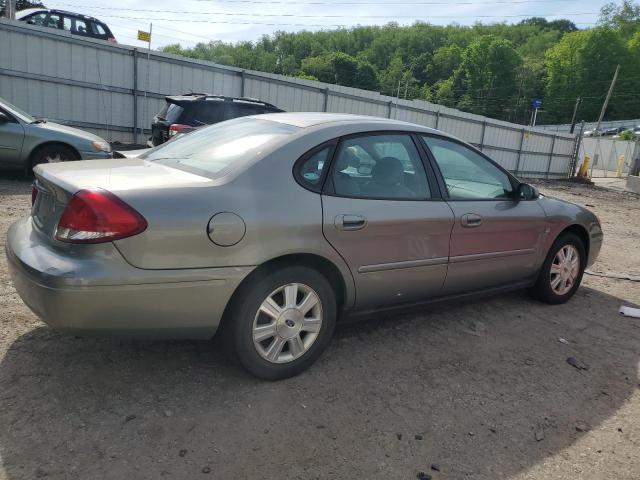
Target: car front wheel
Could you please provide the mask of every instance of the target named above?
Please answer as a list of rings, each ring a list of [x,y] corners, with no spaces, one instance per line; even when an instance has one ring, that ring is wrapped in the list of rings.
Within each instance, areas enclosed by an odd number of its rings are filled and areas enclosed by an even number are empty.
[[[558,237],[550,249],[541,270],[536,284],[532,289],[533,295],[541,301],[552,304],[559,304],[568,301],[575,293],[581,282],[586,264],[586,254],[585,247],[582,241],[577,235],[570,233],[564,233]]]
[[[312,268],[292,266],[276,270],[250,283],[240,294],[228,320],[236,355],[243,366],[251,373],[258,377],[269,380],[276,380],[293,376],[308,368],[319,356],[329,343],[334,331],[336,316],[336,299],[332,288],[324,276]]]
[[[70,149],[62,145],[47,145],[37,150],[33,155],[31,164],[32,168],[39,164],[48,163],[55,163],[65,161],[70,161],[78,159],[77,155]]]

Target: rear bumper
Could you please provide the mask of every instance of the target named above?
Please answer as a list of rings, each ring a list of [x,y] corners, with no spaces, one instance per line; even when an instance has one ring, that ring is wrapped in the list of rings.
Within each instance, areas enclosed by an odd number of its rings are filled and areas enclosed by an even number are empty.
[[[241,281],[249,274],[253,267],[164,270],[142,270],[129,265],[112,244],[82,245],[89,248],[61,249],[48,245],[32,227],[31,218],[26,218],[14,223],[7,233],[6,252],[10,273],[17,291],[27,306],[46,323],[55,328],[79,334],[110,335],[144,338],[209,338],[214,335],[229,299]]]

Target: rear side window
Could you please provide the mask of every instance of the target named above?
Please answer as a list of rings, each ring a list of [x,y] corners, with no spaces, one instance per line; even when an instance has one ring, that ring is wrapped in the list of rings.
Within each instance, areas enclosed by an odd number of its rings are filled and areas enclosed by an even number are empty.
[[[52,13],[48,15],[44,26],[51,28],[61,28],[61,16],[58,14]]]
[[[237,119],[201,128],[150,150],[138,158],[154,161],[176,168],[183,169],[207,176],[217,177],[230,169],[238,162],[244,160],[249,161],[270,145],[287,137],[301,129],[291,125],[251,118],[253,119]]]
[[[297,180],[301,185],[308,189],[319,193],[321,189],[325,171],[327,170],[331,152],[333,149],[333,144],[322,147],[319,147],[306,154],[297,162],[294,173]]]
[[[261,114],[265,113],[265,108],[261,105],[246,104],[244,103],[234,102],[226,105],[225,112],[225,119],[230,119],[245,116]]]
[[[200,102],[196,102],[191,109],[192,110],[191,117],[191,121],[195,126],[204,125],[210,125],[219,122],[223,120],[223,114],[224,104],[222,101],[210,100],[212,101],[207,100]]]
[[[92,22],[91,21],[92,32],[95,36],[103,38],[107,38],[107,33],[103,27],[100,23]]]
[[[90,32],[88,28],[87,22],[82,19],[78,18],[74,18],[75,27],[73,31],[72,29],[72,32],[78,34],[78,35],[89,36]]]

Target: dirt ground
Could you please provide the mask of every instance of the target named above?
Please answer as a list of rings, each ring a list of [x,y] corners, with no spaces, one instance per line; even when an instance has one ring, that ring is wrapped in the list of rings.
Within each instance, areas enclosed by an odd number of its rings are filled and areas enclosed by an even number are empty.
[[[3,254],[0,260],[0,479],[125,479],[186,478],[251,479],[409,479],[417,477],[439,479],[640,479],[640,320],[617,316],[618,306],[640,304],[640,283],[588,275],[571,303],[555,307],[539,304],[520,292],[461,304],[440,304],[409,313],[396,313],[340,326],[329,350],[311,370],[293,379],[275,383],[260,382],[229,363],[207,342],[145,342],[76,338],[50,330],[27,309],[13,289]],[[593,270],[640,274],[640,197],[591,187],[541,183],[542,192],[588,206],[600,216],[606,236],[603,250]],[[0,244],[10,223],[29,211],[29,181],[0,174]],[[589,367],[580,371],[566,362],[572,356]]]

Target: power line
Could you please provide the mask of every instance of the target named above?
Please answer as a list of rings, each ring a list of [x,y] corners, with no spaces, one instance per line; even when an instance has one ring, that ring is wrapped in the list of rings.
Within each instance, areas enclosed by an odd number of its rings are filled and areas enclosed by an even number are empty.
[[[163,10],[143,8],[118,8],[117,10],[129,12],[162,13],[174,13],[186,15],[216,15],[226,17],[276,17],[299,18],[371,18],[376,19],[389,18],[418,19],[441,18],[514,18],[539,16],[540,17],[575,16],[588,15],[597,15],[599,12],[550,13],[538,14],[490,15],[459,15],[455,14],[451,15],[399,15],[391,13],[387,15],[362,15],[358,14],[340,15],[309,15],[297,13],[249,13],[227,12],[212,12],[177,10]],[[92,9],[114,11],[113,7],[108,7],[90,6]],[[70,4],[60,3],[61,6],[78,6],[75,4]],[[205,22],[205,20],[189,20],[193,21]],[[151,18],[150,20],[163,20]]]
[[[358,18],[381,19],[426,19],[437,18],[441,19],[456,18],[521,18],[537,16],[541,17],[554,16],[573,16],[596,15],[599,12],[574,12],[546,14],[518,14],[496,15],[459,15],[455,14],[449,15],[399,15],[395,14],[381,15],[360,15],[356,14],[334,15],[323,15],[291,13],[272,14],[258,13],[218,12],[174,10],[119,8],[116,10],[150,13],[165,13],[191,15],[210,15],[230,17],[256,17],[260,18],[269,17],[304,18],[330,19],[337,18]],[[89,8],[101,10],[107,10],[112,11],[113,7],[90,6]],[[225,23],[205,20],[194,20],[190,19],[187,21],[202,23]],[[177,19],[165,19],[151,18],[151,20],[170,21],[174,21]],[[60,6],[79,6],[75,4],[67,4],[61,3]],[[114,18],[130,18],[134,19],[136,17],[121,17],[111,16]]]

